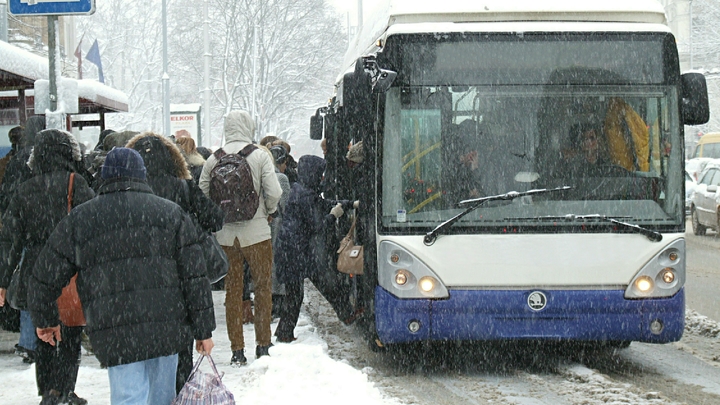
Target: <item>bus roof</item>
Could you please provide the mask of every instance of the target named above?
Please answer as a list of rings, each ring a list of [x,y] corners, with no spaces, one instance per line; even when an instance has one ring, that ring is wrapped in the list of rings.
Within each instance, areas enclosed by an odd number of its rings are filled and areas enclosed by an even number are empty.
[[[656,0],[582,0],[455,0],[433,1],[403,0],[386,0],[377,5],[369,14],[365,24],[358,35],[352,41],[345,58],[346,66],[360,56],[368,51],[390,26],[401,24],[412,24],[440,22],[455,23],[484,22],[607,22],[616,23],[667,24],[663,6]]]

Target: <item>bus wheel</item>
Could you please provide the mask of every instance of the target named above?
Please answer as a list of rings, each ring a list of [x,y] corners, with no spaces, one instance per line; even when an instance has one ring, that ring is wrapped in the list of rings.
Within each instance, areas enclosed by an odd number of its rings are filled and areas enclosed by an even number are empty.
[[[699,223],[699,220],[697,212],[694,206],[691,212],[691,215],[693,230],[694,235],[701,236],[705,235],[706,233],[707,228]]]

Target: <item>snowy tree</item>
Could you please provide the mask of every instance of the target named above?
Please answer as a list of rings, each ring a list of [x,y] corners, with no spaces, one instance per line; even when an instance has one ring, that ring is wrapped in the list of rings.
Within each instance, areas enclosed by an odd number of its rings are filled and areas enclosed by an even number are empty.
[[[720,54],[718,50],[720,46],[720,29],[716,23],[720,18],[720,3],[714,0],[693,0],[692,5],[692,29],[691,48],[693,63],[693,68],[698,69],[704,72],[707,80],[711,114],[710,121],[706,124],[696,128],[704,133],[716,131],[720,128],[720,114],[713,114],[720,111]]]
[[[271,132],[285,139],[301,134],[307,137],[308,117],[330,94],[347,42],[339,17],[324,0],[210,0],[211,74],[212,103],[210,112],[213,139],[220,140],[223,115],[233,109],[253,110],[253,78],[255,83],[255,108],[260,136]],[[79,19],[79,35],[85,35],[86,50],[95,38],[99,40],[107,84],[126,92],[130,100],[130,114],[119,114],[121,121],[109,124],[112,128],[141,130],[150,129],[159,131],[162,127],[162,49],[161,0],[154,0],[140,4],[117,0],[98,2],[96,14],[88,18]],[[169,0],[167,4],[168,14],[169,71],[171,90],[171,103],[197,103],[202,101],[203,81],[203,1],[185,0]]]
[[[213,127],[219,129],[222,116],[230,110],[240,108],[256,112],[259,138],[270,132],[284,139],[302,133],[306,135],[309,114],[331,93],[333,80],[337,74],[342,54],[346,47],[345,36],[338,18],[324,0],[232,0],[211,0],[211,33],[213,109],[212,114]],[[177,71],[182,71],[187,81],[179,86],[186,87],[185,96],[198,101],[202,85],[202,38],[196,28],[202,25],[202,3],[188,1],[184,6],[176,8],[175,20],[184,19],[188,24],[178,24],[173,31],[174,54],[184,53],[184,57],[174,60]]]
[[[97,3],[97,12],[89,18],[81,18],[75,19],[79,25],[78,34],[84,36],[83,40],[86,50],[94,40],[98,39],[106,81],[108,85],[123,91],[129,96],[130,112],[126,114],[111,114],[108,127],[115,129],[158,130],[162,127],[162,84],[160,80],[162,71],[161,12],[160,2],[156,0],[142,5],[119,0],[106,0]],[[84,70],[95,70],[94,65],[84,62]],[[97,73],[92,71],[86,73],[86,77]]]

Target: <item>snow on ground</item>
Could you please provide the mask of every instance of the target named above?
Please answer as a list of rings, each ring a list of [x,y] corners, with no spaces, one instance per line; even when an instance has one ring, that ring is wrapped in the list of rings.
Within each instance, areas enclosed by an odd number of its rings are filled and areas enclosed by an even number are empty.
[[[425,403],[422,398],[413,399],[401,394],[399,399],[392,399],[398,391],[391,386],[397,384],[404,385],[411,381],[422,384],[423,377],[416,375],[409,380],[380,375],[372,366],[353,367],[342,355],[354,342],[350,336],[330,336],[333,346],[341,345],[345,350],[330,350],[333,356],[328,355],[328,344],[306,313],[304,306],[296,332],[298,340],[290,344],[278,344],[271,349],[269,357],[255,359],[254,329],[252,325],[245,325],[247,367],[233,367],[228,364],[231,355],[225,322],[224,292],[213,292],[218,327],[214,334],[215,346],[213,355],[225,384],[233,393],[238,404],[274,404],[278,403],[335,404],[341,400],[344,404],[381,405],[396,405],[408,403]],[[475,398],[476,403],[497,403],[525,405],[565,403],[580,404],[628,404],[649,405],[673,403],[660,394],[614,380],[596,370],[571,361],[561,362],[551,374],[529,372],[521,368],[508,375],[478,374],[458,375],[454,372],[429,378],[428,382],[439,383],[454,392]],[[9,405],[38,404],[40,399],[36,395],[34,366],[23,364],[20,358],[12,354],[0,354],[0,380],[4,389],[0,390],[0,404]],[[109,388],[107,373],[92,355],[83,355],[76,391],[91,404],[109,404]],[[686,333],[714,338],[720,336],[720,325],[688,308],[686,315]],[[637,357],[646,362],[652,357],[646,350],[655,351],[653,346],[637,344],[626,352],[625,357]],[[645,366],[665,371],[670,364],[650,364]],[[699,377],[688,370],[682,369],[680,374],[687,374],[694,382]],[[305,297],[314,300],[319,299],[319,295],[310,292]],[[673,358],[665,361],[672,364],[688,361]],[[203,372],[212,372],[208,364],[201,366]],[[674,356],[683,356],[682,351],[671,351]],[[328,305],[323,302],[320,306],[330,311]],[[478,386],[482,387],[479,393],[474,393]],[[337,338],[345,340],[336,343]]]
[[[213,336],[215,344],[212,354],[220,373],[224,373],[223,381],[234,395],[237,403],[256,405],[286,403],[335,405],[341,399],[344,404],[373,405],[377,404],[394,405],[396,401],[384,397],[362,371],[353,368],[344,362],[331,359],[327,353],[327,344],[317,334],[315,328],[302,312],[296,334],[298,340],[290,344],[276,344],[270,351],[271,356],[255,360],[254,326],[245,324],[247,366],[235,367],[229,365],[231,353],[225,322],[224,292],[214,292],[216,319],[218,327]],[[0,392],[0,405],[23,405],[40,403],[36,390],[34,365],[25,365],[18,356],[0,353],[0,380],[4,388]],[[109,404],[109,387],[107,371],[101,368],[93,355],[83,355],[75,392],[88,400],[90,405]],[[212,373],[210,366],[204,361],[200,371]],[[273,322],[273,330],[278,324]]]
[[[716,338],[720,335],[720,325],[716,322],[707,317],[702,315],[691,309],[687,308],[685,318],[685,332],[687,332],[707,337]]]

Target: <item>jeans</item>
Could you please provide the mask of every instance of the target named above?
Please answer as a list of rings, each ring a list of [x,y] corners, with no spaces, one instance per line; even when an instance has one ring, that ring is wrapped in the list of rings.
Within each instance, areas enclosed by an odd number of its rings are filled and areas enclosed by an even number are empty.
[[[18,345],[28,350],[36,351],[37,347],[37,339],[36,330],[32,322],[30,314],[28,311],[22,310],[20,313],[20,336],[19,340]]]
[[[174,354],[170,356],[160,357],[123,365],[109,367],[108,372],[110,384],[111,400],[111,405],[169,405],[176,396],[175,386],[178,355]]]

